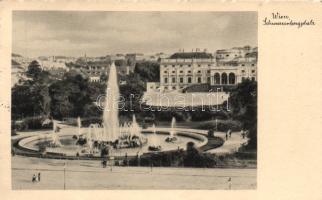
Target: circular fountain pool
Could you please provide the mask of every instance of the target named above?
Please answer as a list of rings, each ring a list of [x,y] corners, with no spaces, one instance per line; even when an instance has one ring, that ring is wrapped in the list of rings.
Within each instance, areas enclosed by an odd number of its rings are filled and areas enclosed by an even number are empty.
[[[149,146],[154,146],[157,141],[157,145],[161,146],[161,151],[169,151],[179,149],[186,149],[187,142],[195,142],[196,147],[200,147],[206,144],[208,140],[203,134],[201,130],[187,129],[180,129],[176,130],[176,134],[177,140],[173,142],[165,142],[166,138],[170,136],[170,129],[160,128],[156,130],[156,134],[154,134],[152,130],[146,129],[141,132],[143,136],[147,138],[147,143],[139,147],[132,148],[128,148],[112,149],[109,153],[110,156],[126,156],[124,155],[132,156],[149,152]],[[76,128],[69,128],[62,131],[58,134],[61,145],[56,147],[46,147],[46,153],[69,156],[76,156],[76,154],[83,155],[88,155],[88,147],[86,146],[77,145],[77,139],[73,138],[74,133],[78,133]],[[43,133],[38,135],[25,138],[19,141],[18,146],[22,147],[23,149],[32,151],[39,152],[40,147],[49,143],[51,140],[49,134]],[[100,155],[100,151],[98,150],[90,156],[99,157]],[[83,129],[81,134],[85,133],[86,129]]]

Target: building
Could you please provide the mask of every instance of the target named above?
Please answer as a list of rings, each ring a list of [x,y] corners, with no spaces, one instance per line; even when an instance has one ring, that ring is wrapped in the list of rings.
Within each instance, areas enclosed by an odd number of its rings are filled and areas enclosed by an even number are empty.
[[[254,53],[258,54],[257,53],[257,47],[253,48],[252,48],[249,46],[246,46],[242,47],[236,47],[229,49],[227,49],[217,50],[215,54],[216,54],[216,63],[219,65],[229,62],[232,62],[237,61],[241,58],[245,58],[247,54],[248,55],[251,55]],[[257,54],[256,57],[257,59]],[[251,57],[253,56],[249,56]]]
[[[196,85],[225,86],[233,86],[247,79],[257,80],[257,47],[255,52],[250,48],[234,48],[231,50],[220,50],[219,54],[226,53],[224,57],[223,55],[218,56],[218,51],[217,50],[216,58],[211,54],[204,52],[179,52],[172,55],[168,58],[161,59],[160,66],[160,83],[152,82],[147,84],[147,91],[171,91],[175,90],[179,91],[191,86]]]

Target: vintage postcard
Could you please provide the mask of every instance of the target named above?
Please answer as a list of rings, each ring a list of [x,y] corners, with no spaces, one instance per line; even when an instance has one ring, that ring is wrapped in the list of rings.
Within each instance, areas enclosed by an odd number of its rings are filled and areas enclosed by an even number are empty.
[[[294,3],[239,3],[179,2],[175,3],[145,2],[77,2],[59,1],[50,3],[49,2],[3,2],[1,17],[1,50],[3,54],[0,71],[1,79],[1,162],[3,162],[1,184],[6,191],[6,199],[15,199],[18,191],[29,191],[22,198],[67,198],[60,190],[74,190],[83,190],[90,197],[98,193],[97,198],[117,198],[127,198],[126,192],[141,191],[142,198],[160,198],[158,191],[173,198],[192,199],[219,198],[219,194],[236,199],[322,199],[318,189],[322,185],[318,175],[321,171],[321,137],[319,133],[321,129],[321,60],[322,6],[320,2]],[[38,195],[40,191],[47,191],[46,196]]]

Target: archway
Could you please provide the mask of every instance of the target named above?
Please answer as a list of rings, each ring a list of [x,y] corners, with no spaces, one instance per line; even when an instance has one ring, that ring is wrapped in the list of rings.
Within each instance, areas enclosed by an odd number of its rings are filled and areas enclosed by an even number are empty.
[[[229,84],[235,84],[235,78],[236,80],[235,75],[234,73],[229,73],[229,79],[228,77],[229,81]]]
[[[220,74],[219,73],[215,73],[214,78],[214,82],[216,85],[220,85]]]
[[[228,80],[227,82],[227,78],[228,78],[226,73],[223,73],[221,76],[221,80],[223,85],[226,84],[227,84]]]

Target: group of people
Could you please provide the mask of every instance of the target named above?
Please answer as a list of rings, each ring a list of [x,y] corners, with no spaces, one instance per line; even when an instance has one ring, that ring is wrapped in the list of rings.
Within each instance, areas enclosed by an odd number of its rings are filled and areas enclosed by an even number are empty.
[[[230,128],[226,133],[225,137],[226,139],[227,141],[229,137],[230,139],[231,137],[232,132]],[[246,132],[243,128],[240,132],[241,133],[241,137],[244,139],[245,139],[247,132],[247,130]]]
[[[232,132],[230,128],[226,133],[226,140],[228,140],[228,136],[230,139],[231,137]]]
[[[35,183],[36,182],[40,182],[41,178],[41,173],[40,172],[36,175],[37,174],[33,174],[32,178],[32,182]]]

